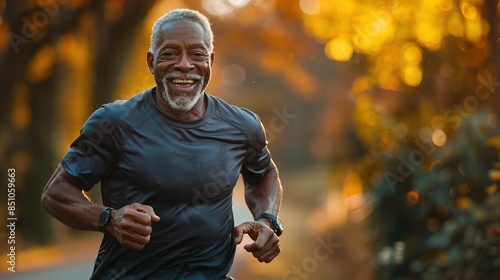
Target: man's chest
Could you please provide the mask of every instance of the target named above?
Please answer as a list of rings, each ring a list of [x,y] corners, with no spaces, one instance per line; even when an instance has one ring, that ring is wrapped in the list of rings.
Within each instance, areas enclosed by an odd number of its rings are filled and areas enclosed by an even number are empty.
[[[153,193],[176,202],[184,200],[192,200],[193,195],[199,193],[206,193],[215,199],[226,196],[231,193],[236,182],[244,160],[246,151],[246,144],[244,136],[233,130],[227,130],[215,131],[177,128],[147,127],[137,131],[129,137],[123,145],[117,167],[117,171],[127,184],[128,192],[132,194],[137,193]]]

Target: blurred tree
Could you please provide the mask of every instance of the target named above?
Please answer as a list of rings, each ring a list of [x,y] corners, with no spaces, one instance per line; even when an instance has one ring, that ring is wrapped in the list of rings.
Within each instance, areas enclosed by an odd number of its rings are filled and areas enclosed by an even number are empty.
[[[498,120],[499,102],[496,93],[500,84],[497,76],[500,64],[498,51],[499,41],[498,1],[419,0],[415,1],[367,1],[363,0],[336,2],[318,0],[299,2],[304,13],[303,22],[308,33],[325,43],[324,52],[331,60],[349,62],[363,56],[367,61],[365,74],[353,83],[352,94],[356,104],[353,117],[356,131],[367,152],[355,161],[355,169],[362,179],[365,193],[373,207],[370,223],[375,254],[378,258],[377,273],[379,279],[483,279],[491,279],[500,273],[500,252],[499,241],[488,234],[488,229],[500,218],[498,208],[500,197],[494,164],[498,159],[498,153],[489,143],[498,144],[491,138],[499,133]]]

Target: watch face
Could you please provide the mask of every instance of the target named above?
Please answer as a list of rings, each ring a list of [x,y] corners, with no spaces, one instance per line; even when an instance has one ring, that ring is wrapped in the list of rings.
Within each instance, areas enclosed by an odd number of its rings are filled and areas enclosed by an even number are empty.
[[[283,231],[283,226],[280,218],[278,217],[277,216],[274,224],[276,231],[276,233],[279,237]]]
[[[279,229],[282,230],[283,230],[283,224],[281,223],[281,219],[278,217],[276,217],[276,224],[277,224]]]
[[[100,226],[104,226],[107,222],[109,218],[109,213],[108,211],[104,211],[100,213],[98,223]]]

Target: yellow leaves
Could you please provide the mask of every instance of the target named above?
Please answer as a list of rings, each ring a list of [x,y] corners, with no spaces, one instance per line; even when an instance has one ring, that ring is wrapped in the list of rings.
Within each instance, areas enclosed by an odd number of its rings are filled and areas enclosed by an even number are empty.
[[[89,4],[90,0],[72,0],[70,1],[66,1],[64,2],[68,2],[64,4],[68,7],[76,9],[84,6]]]
[[[430,217],[432,218],[427,219],[426,224],[427,229],[434,232],[438,230],[441,226],[440,220],[439,219],[435,217]]]
[[[336,32],[338,28],[338,26],[334,26],[331,21],[325,18],[314,19],[312,18],[305,18],[303,22],[306,28],[306,32],[310,35],[316,38],[325,40],[333,37],[339,32]]]
[[[300,94],[307,99],[313,97],[316,90],[316,84],[313,79],[300,65],[296,64],[290,63],[289,58],[280,54],[268,54],[263,56],[262,56],[260,61],[263,67],[267,70],[273,72],[281,72],[286,80],[296,89],[297,89]]]
[[[412,65],[418,65],[422,60],[422,52],[419,46],[413,43],[408,43],[403,46],[403,57],[405,62]]]
[[[477,18],[478,16],[478,12],[476,8],[473,4],[465,2],[461,6],[461,11],[464,17],[469,20],[473,20]]]
[[[475,19],[471,20],[467,20],[465,24],[465,35],[468,40],[472,42],[479,42],[484,34],[483,29],[490,29],[486,26],[489,25],[484,21],[480,19]]]
[[[402,80],[406,85],[414,87],[418,86],[421,83],[423,74],[421,67],[418,65],[407,65],[402,68],[401,72],[401,76]]]
[[[491,137],[486,143],[490,146],[494,147],[500,150],[500,136],[493,136],[495,137]]]
[[[29,94],[28,90],[24,84],[20,84],[16,86],[13,105],[11,116],[11,122],[14,128],[19,130],[24,128],[30,123],[31,119],[31,112],[29,102]]]
[[[401,80],[400,76],[397,71],[391,71],[379,69],[381,70],[376,72],[378,72],[377,77],[377,82],[379,86],[383,89],[389,90],[396,91],[400,88],[401,84]]]
[[[469,198],[465,196],[460,196],[462,197],[457,198],[456,203],[457,208],[462,210],[466,210],[468,209],[472,206],[472,202],[471,202],[470,198]]]
[[[490,146],[494,147],[498,149],[500,149],[500,136],[495,136],[493,137],[492,137],[487,140],[487,144]]]
[[[489,186],[486,189],[486,193],[490,195],[491,195],[497,192],[498,188],[499,187],[495,184],[493,184]]]
[[[437,1],[436,2],[436,6],[443,11],[450,11],[452,9],[453,5],[453,4],[452,0],[439,0]]]
[[[433,51],[438,51],[441,47],[442,40],[445,34],[444,34],[442,25],[437,25],[433,22],[423,22],[417,24],[414,29],[414,33],[418,42],[427,48]]]
[[[300,8],[302,12],[309,15],[313,15],[317,14],[320,10],[320,1],[318,0],[300,0],[299,5]]]
[[[351,94],[355,96],[357,96],[368,91],[369,90],[373,87],[373,83],[371,78],[368,76],[362,76],[364,77],[357,78],[353,83],[351,87]]]
[[[412,190],[412,191],[407,192],[405,195],[405,199],[407,203],[411,205],[415,205],[419,203],[421,198],[418,192]]]
[[[439,128],[432,133],[432,141],[436,146],[440,147],[444,146],[447,140],[447,136],[445,132]]]
[[[494,168],[496,169],[492,169],[488,171],[488,173],[490,180],[496,182],[500,181],[500,169]]]
[[[460,13],[456,12],[452,13],[452,14],[448,20],[447,25],[447,29],[448,33],[455,37],[460,38],[464,36],[464,30],[465,28]]]
[[[113,22],[117,20],[122,16],[123,10],[123,1],[119,0],[106,0],[105,3],[105,10],[104,14],[107,21]]]
[[[9,45],[9,38],[8,34],[10,31],[9,27],[8,27],[7,23],[2,22],[2,17],[0,13],[0,52],[4,52]]]
[[[498,150],[500,150],[500,136],[495,136],[488,139],[489,140],[485,143],[489,146],[491,146],[497,149]],[[499,168],[490,170],[490,179],[493,181],[500,181],[500,165],[495,167]],[[499,156],[500,158],[500,154],[499,152]]]
[[[61,36],[57,42],[56,46],[57,54],[66,62],[73,67],[77,68],[81,65],[85,65],[89,58],[89,52],[87,44],[81,41],[82,39],[74,35],[67,34]]]
[[[47,79],[52,74],[52,70],[54,63],[55,58],[54,57],[54,51],[51,45],[45,45],[39,49],[31,61],[28,67],[27,74],[29,80],[35,82],[39,82]]]
[[[33,163],[34,161],[33,154],[25,150],[21,151],[15,152],[11,159],[10,165],[16,167],[16,173],[22,174],[26,172]]]
[[[342,192],[343,196],[347,198],[348,197],[362,193],[363,193],[362,182],[362,180],[360,176],[355,172],[350,172],[345,176]]]
[[[336,38],[331,40],[326,44],[325,49],[325,53],[329,59],[336,60],[336,61],[345,62],[350,60],[353,54],[353,47],[352,45],[347,39],[343,38]]]
[[[357,5],[356,1],[337,1],[325,0],[321,0],[320,3],[320,13],[333,14],[339,17],[349,17],[356,13]]]
[[[355,52],[365,55],[370,63],[371,72],[379,86],[385,89],[397,90],[403,83],[412,87],[419,86],[423,78],[424,49],[435,51],[441,50],[444,46],[444,39],[450,35],[480,45],[490,28],[487,22],[482,16],[481,11],[484,1],[461,0],[418,0],[411,2],[402,2],[390,3],[380,0],[369,1],[359,0],[334,2],[328,1],[314,1],[306,5],[303,0],[301,6],[304,13],[303,20],[306,31],[316,38],[325,43],[325,54],[329,59],[342,62],[346,62],[350,60]]]

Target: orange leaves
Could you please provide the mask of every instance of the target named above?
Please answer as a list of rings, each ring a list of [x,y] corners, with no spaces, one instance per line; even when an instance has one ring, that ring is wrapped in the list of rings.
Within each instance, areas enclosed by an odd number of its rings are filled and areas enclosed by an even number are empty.
[[[325,46],[325,53],[328,58],[337,61],[345,62],[351,60],[353,50],[366,56],[371,63],[372,73],[380,87],[387,89],[396,90],[400,83],[413,87],[419,86],[423,78],[423,49],[435,52],[444,48],[444,40],[451,35],[476,44],[481,44],[485,39],[489,31],[489,26],[486,20],[482,17],[481,10],[484,3],[480,2],[449,0],[441,0],[437,1],[423,0],[403,2],[371,1],[360,0],[335,2],[317,0],[318,5],[304,4],[300,6],[304,12],[303,23],[307,33],[320,40],[327,42]],[[388,59],[393,62],[389,70],[386,66],[387,58],[397,56],[397,59]]]
[[[30,123],[31,119],[31,112],[29,102],[29,94],[28,90],[24,84],[18,84],[15,90],[14,100],[11,115],[11,122],[14,128],[21,130],[25,128]]]
[[[33,82],[38,82],[46,80],[47,78],[51,76],[55,58],[53,48],[49,45],[45,45],[39,49],[31,61],[28,67],[27,72],[28,79]]]
[[[275,53],[271,53],[263,56],[260,61],[263,67],[271,72],[280,72],[289,83],[306,99],[313,96],[317,89],[316,84],[313,79],[299,64],[291,63],[289,58],[283,55]]]

